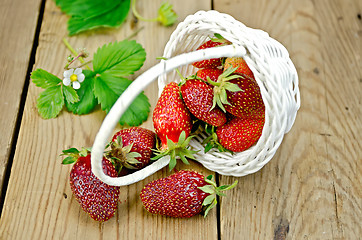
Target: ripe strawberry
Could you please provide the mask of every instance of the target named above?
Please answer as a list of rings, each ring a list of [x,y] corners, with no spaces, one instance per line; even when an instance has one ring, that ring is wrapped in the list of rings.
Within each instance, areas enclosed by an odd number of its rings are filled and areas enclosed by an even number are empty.
[[[156,135],[153,131],[140,127],[132,127],[127,129],[123,129],[114,134],[112,141],[110,145],[111,149],[106,156],[108,156],[123,166],[130,169],[140,169],[144,167],[150,163],[152,155],[152,149],[155,149],[156,145]]]
[[[162,149],[167,148],[167,139],[169,139],[175,143],[177,143],[181,132],[185,132],[187,138],[191,131],[192,124],[190,114],[183,102],[180,96],[179,87],[175,82],[172,82],[165,86],[165,87],[159,98],[153,113],[153,123],[157,136],[161,139]]]
[[[252,146],[261,136],[265,120],[264,118],[241,118],[235,117],[223,126],[217,128],[216,132],[219,143],[225,148],[231,151],[236,152],[240,152],[245,150]]]
[[[212,81],[217,82],[217,81],[219,77],[223,72],[223,70],[222,69],[214,68],[205,68],[197,71],[196,76],[203,80],[207,82],[208,80],[208,76],[211,80]]]
[[[234,73],[244,74],[253,79],[254,79],[254,75],[253,73],[245,61],[242,57],[228,57],[230,58],[226,58],[224,65],[224,69],[226,69],[230,67],[234,67],[233,68],[237,67],[236,71]]]
[[[153,112],[153,123],[155,131],[161,142],[161,149],[158,155],[152,160],[156,160],[161,157],[167,155],[171,155],[170,166],[171,170],[176,164],[176,156],[179,156],[183,162],[188,163],[187,159],[185,157],[193,158],[193,152],[188,150],[187,146],[190,140],[189,136],[191,132],[192,125],[190,112],[189,111],[181,98],[179,87],[175,82],[167,84],[160,96]]]
[[[235,116],[240,117],[261,117],[265,110],[265,106],[264,105],[259,87],[255,80],[247,76],[242,74],[242,77],[230,80],[229,82],[238,86],[243,91],[227,91],[227,102],[230,104],[225,104],[224,106],[227,111]]]
[[[197,50],[205,49],[207,48],[211,48],[228,44],[230,43],[220,35],[219,34],[215,34],[215,37],[207,41],[198,47]],[[222,65],[222,58],[216,58],[212,59],[209,59],[196,62],[195,61],[192,65],[195,67],[200,68],[216,68]]]
[[[196,215],[200,213],[204,210],[204,216],[206,216],[210,209],[217,204],[216,195],[220,196],[225,195],[221,192],[232,188],[236,186],[237,181],[232,184],[219,187],[212,180],[212,176],[205,177],[199,173],[195,171],[182,170],[173,174],[166,178],[162,178],[148,183],[142,190],[140,194],[141,199],[146,210],[151,213],[163,215],[180,218],[188,218]]]
[[[212,87],[204,81],[196,79],[189,79],[184,82],[181,86],[181,93],[184,101],[187,107],[192,114],[197,118],[211,125],[216,126],[220,126],[226,123],[226,116],[224,112],[220,108],[216,107],[212,109],[214,96]]]
[[[91,218],[97,221],[102,222],[109,220],[114,215],[117,208],[120,190],[119,187],[107,185],[97,178],[91,171],[91,154],[87,151],[78,151],[78,150],[74,148],[63,151],[63,155],[70,155],[63,160],[63,164],[68,164],[75,161],[70,173],[70,186],[74,196],[81,206],[83,210],[89,214]],[[113,177],[117,177],[117,173],[113,165],[104,157],[102,161],[103,165],[103,170],[106,175]]]

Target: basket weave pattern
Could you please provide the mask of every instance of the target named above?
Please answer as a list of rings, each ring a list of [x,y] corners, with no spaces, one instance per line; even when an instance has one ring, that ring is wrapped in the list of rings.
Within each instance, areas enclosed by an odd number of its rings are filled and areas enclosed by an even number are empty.
[[[242,176],[256,172],[266,164],[274,155],[282,141],[285,134],[291,129],[300,105],[300,99],[297,73],[286,49],[277,41],[269,37],[266,32],[247,27],[229,15],[220,13],[216,11],[201,11],[187,17],[184,21],[177,26],[165,48],[163,56],[167,59],[162,61],[142,74],[127,88],[114,105],[104,120],[95,140],[92,150],[92,170],[98,178],[110,185],[128,185],[144,179],[165,166],[169,163],[169,157],[165,157],[134,173],[123,177],[111,178],[103,173],[101,160],[104,148],[113,130],[123,113],[140,92],[158,77],[159,94],[161,93],[165,85],[172,81],[178,82],[179,78],[173,69],[178,68],[184,76],[194,75],[197,70],[190,64],[196,61],[213,58],[239,56],[243,58],[253,72],[260,89],[265,106],[265,122],[261,137],[255,145],[245,151],[233,154],[220,152],[212,150],[205,154],[202,142],[207,136],[203,134],[196,136],[190,143],[190,147],[194,150],[200,150],[194,157],[207,168],[223,175]],[[196,51],[197,47],[214,35],[214,33],[220,34],[232,43],[231,45]]]
[[[246,49],[241,55],[253,72],[261,91],[266,110],[265,124],[262,135],[257,143],[247,150],[239,153],[221,153],[216,150],[211,150],[205,154],[201,143],[207,135],[200,135],[193,139],[190,144],[193,150],[200,150],[195,156],[197,160],[207,168],[224,175],[241,176],[256,172],[261,168],[273,157],[281,142],[285,133],[289,131],[293,124],[300,104],[297,73],[294,66],[289,57],[288,51],[277,41],[269,37],[267,33],[260,30],[249,28],[233,18],[229,15],[213,11],[206,12],[202,11],[186,18],[184,22],[179,24],[171,36],[164,50],[164,57],[169,58],[187,52],[193,51],[215,33],[219,33],[233,44]],[[169,82],[179,79],[174,71],[166,75],[162,75],[158,80],[160,91]],[[198,70],[191,65],[180,67],[181,73],[185,76],[193,75]]]

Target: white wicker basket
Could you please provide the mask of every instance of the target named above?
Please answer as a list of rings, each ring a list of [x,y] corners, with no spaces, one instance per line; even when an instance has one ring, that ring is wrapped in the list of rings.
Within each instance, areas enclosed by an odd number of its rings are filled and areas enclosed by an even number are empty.
[[[169,157],[162,158],[143,169],[126,176],[115,178],[107,176],[103,173],[101,160],[104,149],[119,119],[138,94],[144,90],[146,86],[158,77],[159,94],[167,83],[180,80],[173,69],[178,68],[184,76],[195,74],[196,70],[191,64],[196,61],[213,58],[239,56],[243,57],[253,73],[260,88],[265,107],[265,123],[262,134],[257,143],[247,150],[239,153],[222,153],[212,150],[205,154],[201,143],[206,136],[201,134],[191,141],[190,145],[193,150],[200,150],[195,156],[197,160],[207,168],[223,175],[242,176],[256,172],[264,166],[273,156],[281,143],[285,133],[291,129],[300,105],[300,99],[297,73],[286,49],[280,43],[268,36],[266,32],[247,27],[229,15],[220,13],[216,11],[201,11],[187,17],[184,21],[177,26],[165,48],[163,56],[169,60],[164,60],[139,76],[126,90],[120,97],[104,120],[95,140],[92,150],[92,170],[96,176],[109,185],[128,185],[140,181],[169,164]],[[231,42],[231,45],[209,49],[194,51],[201,44],[214,35],[214,33],[218,33]]]

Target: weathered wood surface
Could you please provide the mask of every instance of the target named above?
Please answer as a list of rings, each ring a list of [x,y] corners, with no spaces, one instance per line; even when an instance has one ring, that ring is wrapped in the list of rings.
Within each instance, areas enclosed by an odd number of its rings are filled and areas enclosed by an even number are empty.
[[[1,193],[6,170],[11,152],[11,148],[13,141],[23,89],[27,81],[26,76],[31,55],[40,7],[41,0],[31,0],[27,1],[19,0],[2,0],[0,6],[0,64],[1,68],[0,73],[0,111],[2,115],[0,119],[0,131],[1,135],[0,142],[0,195]]]
[[[225,198],[221,210],[221,239],[237,239],[239,235],[247,239],[270,239],[274,237],[286,235],[290,239],[362,239],[362,216],[361,164],[362,158],[361,136],[362,124],[361,120],[362,80],[361,47],[362,40],[361,1],[235,1],[219,0],[214,3],[215,9],[232,15],[249,26],[262,29],[286,46],[299,74],[301,97],[301,108],[291,132],[287,134],[274,159],[259,172],[242,179],[237,191],[233,191],[233,198]],[[222,181],[232,181],[233,179],[222,177]]]
[[[71,193],[68,181],[70,166],[61,166],[60,150],[70,147],[91,146],[105,114],[99,110],[86,116],[76,116],[64,111],[56,119],[44,120],[39,117],[36,108],[36,99],[41,90],[30,83],[27,95],[4,205],[0,221],[0,239],[274,239],[362,239],[362,203],[361,132],[361,95],[362,71],[361,54],[362,22],[361,18],[362,4],[360,0],[311,1],[263,0],[249,1],[244,0],[184,1],[173,0],[173,4],[181,20],[200,9],[212,9],[230,14],[250,27],[263,29],[287,47],[299,74],[302,105],[292,130],[286,135],[280,148],[274,158],[265,167],[255,174],[240,178],[238,186],[220,201],[220,211],[213,210],[207,218],[173,219],[149,214],[143,209],[138,195],[143,186],[149,181],[168,175],[168,170],[164,169],[141,182],[121,188],[120,204],[116,216],[104,224],[95,223],[82,211]],[[147,60],[137,75],[157,63],[156,57],[162,55],[164,46],[174,28],[165,28],[153,23],[135,22],[131,13],[127,20],[119,29],[82,34],[68,39],[73,47],[86,47],[91,53],[105,43],[125,38],[144,25],[143,29],[135,38],[147,51]],[[11,76],[14,80],[0,83],[1,107],[9,97],[8,93],[16,84],[18,93],[14,100],[19,102],[21,89],[18,85],[26,81],[26,71],[40,2],[36,1],[34,11],[11,8],[6,4],[1,4],[0,12],[12,11],[20,19],[26,16],[22,11],[26,11],[34,22],[23,21],[24,28],[16,28],[18,22],[10,21],[6,24],[1,23],[9,29],[18,29],[19,39],[13,31],[10,35],[22,42],[16,44],[5,37],[3,33],[11,30],[1,30],[1,48],[6,53],[26,45],[28,51],[20,50],[22,57],[14,57],[14,63],[3,60],[3,51],[0,63],[8,67],[1,71],[1,79]],[[61,77],[65,58],[69,53],[61,39],[67,36],[66,25],[67,18],[52,1],[48,0],[45,6],[34,68],[43,68]],[[1,127],[9,135],[4,146],[8,148],[14,133],[8,126],[15,121],[18,109],[5,107],[3,111],[13,115],[0,118],[10,124]],[[153,16],[162,0],[148,1],[138,0],[138,9],[144,16]],[[153,107],[156,102],[157,84],[152,84],[145,91]],[[205,174],[211,173],[194,162],[191,166],[181,165],[177,168],[194,168]],[[235,178],[220,176],[220,184],[232,183]],[[20,60],[24,71],[16,71]],[[148,120],[144,126],[152,129],[152,123]],[[10,156],[7,152],[4,157],[5,164]]]

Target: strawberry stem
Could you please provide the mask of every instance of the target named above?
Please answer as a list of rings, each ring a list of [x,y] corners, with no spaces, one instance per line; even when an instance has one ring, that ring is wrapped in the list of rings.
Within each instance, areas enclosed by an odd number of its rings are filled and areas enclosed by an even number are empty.
[[[233,79],[242,78],[244,78],[243,77],[237,74],[233,74],[238,68],[229,67],[219,76],[216,82],[212,81],[208,76],[207,79],[208,83],[209,83],[215,87],[213,89],[214,93],[213,104],[210,110],[210,111],[216,107],[216,105],[220,107],[225,113],[226,111],[223,105],[232,105],[228,102],[227,97],[227,91],[233,92],[244,91],[236,84],[228,82]]]
[[[75,61],[77,58],[82,64],[86,64],[85,65],[88,70],[92,70],[91,69],[87,64],[83,58],[83,57],[87,57],[86,56],[83,52],[79,53],[76,51],[74,49],[67,40],[66,38],[63,38],[63,42],[65,45],[70,51],[74,56],[76,56],[70,63],[69,62],[65,68],[67,69],[71,63]]]
[[[187,148],[189,144],[190,140],[195,136],[189,136],[187,139],[185,131],[182,131],[180,135],[177,143],[175,143],[171,140],[167,138],[167,149],[161,150],[154,150],[156,156],[150,159],[154,160],[158,160],[162,157],[169,155],[170,157],[169,169],[170,171],[176,166],[177,162],[176,157],[180,158],[182,162],[188,165],[189,163],[187,159],[187,158],[195,160],[195,157],[192,155],[196,153],[199,151],[193,151]]]
[[[229,190],[233,188],[237,185],[238,181],[236,180],[233,184],[229,185],[225,185],[217,187],[212,175],[210,175],[204,178],[205,182],[209,184],[202,187],[197,187],[201,190],[206,193],[210,194],[204,200],[202,205],[204,206],[204,217],[206,217],[208,213],[211,209],[217,205],[217,200],[216,196],[227,196],[222,192]]]

